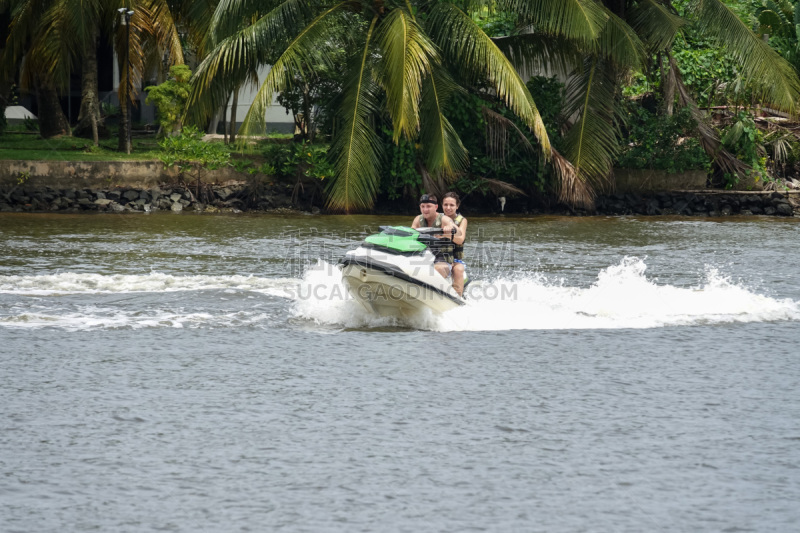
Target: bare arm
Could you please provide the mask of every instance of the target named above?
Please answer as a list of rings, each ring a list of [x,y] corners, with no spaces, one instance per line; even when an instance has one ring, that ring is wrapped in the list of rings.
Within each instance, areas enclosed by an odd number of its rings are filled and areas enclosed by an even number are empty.
[[[461,222],[458,226],[458,232],[453,237],[453,242],[460,245],[464,243],[466,237],[466,233],[467,227],[468,222],[466,218],[463,218]]]
[[[419,216],[415,216],[415,217],[412,223],[412,229],[418,229],[419,227]]]
[[[442,216],[441,224],[444,238],[453,239],[453,232],[452,234],[453,229],[458,229],[451,218],[445,215]]]

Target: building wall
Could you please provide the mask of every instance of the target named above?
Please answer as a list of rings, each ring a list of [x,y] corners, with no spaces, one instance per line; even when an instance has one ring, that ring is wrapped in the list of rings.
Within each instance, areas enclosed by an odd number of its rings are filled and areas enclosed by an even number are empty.
[[[294,133],[294,121],[291,113],[287,114],[285,109],[273,97],[273,104],[267,110],[266,114],[267,132],[276,131],[282,133]],[[259,84],[255,86],[246,85],[240,90],[237,108],[237,127],[240,126],[250,108],[265,77],[271,67],[266,65],[259,70],[258,75]],[[138,106],[133,110],[134,122],[155,123],[156,111],[154,106],[145,103],[147,93],[143,91],[138,95]],[[108,102],[119,107],[119,100],[117,96],[120,80],[119,66],[115,54],[113,54],[113,87],[111,91],[99,94],[101,102]],[[232,107],[232,98],[228,101],[226,117],[230,120]]]

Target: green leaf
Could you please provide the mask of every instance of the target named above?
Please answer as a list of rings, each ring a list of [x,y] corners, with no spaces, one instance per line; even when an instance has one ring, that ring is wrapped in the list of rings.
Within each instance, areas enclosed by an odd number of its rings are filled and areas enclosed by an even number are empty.
[[[379,46],[383,54],[383,88],[386,93],[388,110],[392,119],[394,132],[393,141],[397,143],[402,133],[409,139],[416,138],[419,128],[419,104],[423,79],[430,72],[432,63],[439,60],[435,46],[419,27],[408,12],[396,7],[377,28]]]
[[[719,0],[695,0],[691,7],[697,18],[698,28],[726,47],[726,52],[738,62],[744,75],[757,94],[764,99],[767,104],[786,111],[794,112],[800,95],[800,80],[791,65],[787,62],[765,42],[753,33],[736,15],[731,9]]]
[[[378,20],[377,14],[371,22],[361,54],[354,58],[353,75],[345,86],[344,99],[341,108],[343,126],[331,148],[334,155],[336,172],[329,184],[327,206],[334,211],[348,211],[372,207],[378,186],[381,146],[376,133],[369,122],[371,115],[377,111],[378,105],[376,95],[377,87],[371,77],[371,55],[373,44],[373,33]]]

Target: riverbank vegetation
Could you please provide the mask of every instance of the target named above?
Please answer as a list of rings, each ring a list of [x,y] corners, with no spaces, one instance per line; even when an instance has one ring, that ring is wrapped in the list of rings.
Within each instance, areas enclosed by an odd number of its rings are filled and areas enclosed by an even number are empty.
[[[736,188],[743,182],[781,189],[799,174],[800,142],[794,130],[800,89],[800,46],[795,28],[800,22],[800,0],[316,0],[220,0],[175,3],[156,0],[97,2],[0,0],[1,25],[7,24],[0,63],[7,74],[0,86],[0,109],[28,90],[37,97],[40,141],[26,134],[7,132],[2,135],[1,158],[79,159],[160,158],[170,162],[168,143],[157,144],[155,132],[179,135],[183,126],[208,130],[220,120],[233,124],[223,139],[236,156],[228,163],[256,175],[318,179],[330,210],[368,210],[377,198],[396,200],[453,188],[466,197],[523,195],[591,210],[597,194],[613,191],[613,167],[706,171],[713,187]],[[119,101],[131,101],[146,87],[160,115],[149,138],[133,138],[132,154],[127,156],[128,105],[121,105],[114,115],[104,112],[97,96],[97,45],[114,47],[121,77]],[[274,98],[293,115],[296,133],[293,145],[258,140],[270,129],[264,114]],[[81,109],[75,124],[68,124],[58,99],[76,73],[81,78]],[[236,102],[243,86],[258,86],[256,98],[245,117],[235,116]],[[206,157],[202,145],[192,144],[195,163]],[[118,9],[133,10],[128,25],[121,25]]]

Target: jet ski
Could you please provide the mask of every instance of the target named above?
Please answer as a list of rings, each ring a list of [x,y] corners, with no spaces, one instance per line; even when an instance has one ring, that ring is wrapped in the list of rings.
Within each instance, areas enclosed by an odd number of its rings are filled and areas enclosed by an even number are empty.
[[[342,271],[342,279],[350,295],[369,311],[380,316],[406,316],[427,310],[440,313],[465,305],[465,301],[452,289],[451,279],[442,277],[434,268],[435,253],[440,246],[450,246],[450,240],[435,237],[442,234],[442,228],[425,228],[415,229],[403,226],[381,226],[379,234],[368,236],[359,247],[346,253],[339,263]]]

